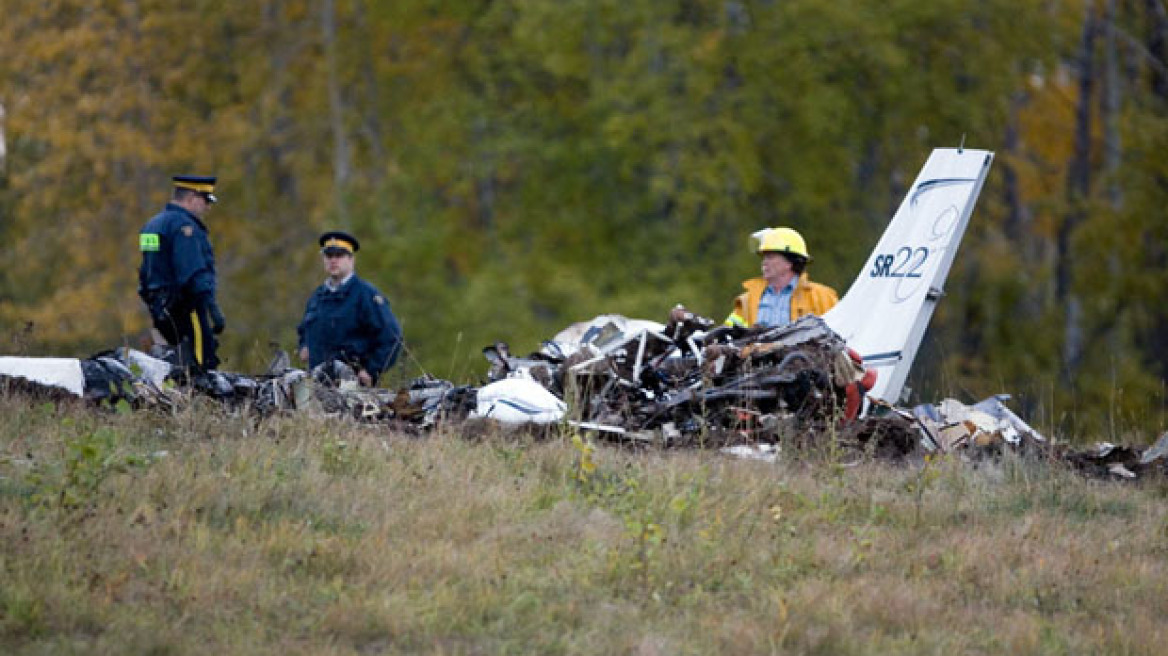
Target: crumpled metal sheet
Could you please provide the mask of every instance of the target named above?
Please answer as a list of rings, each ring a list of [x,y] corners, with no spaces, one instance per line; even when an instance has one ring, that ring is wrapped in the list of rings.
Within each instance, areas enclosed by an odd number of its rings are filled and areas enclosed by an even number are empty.
[[[913,408],[913,414],[922,426],[922,446],[931,451],[949,452],[965,448],[997,448],[1004,444],[1013,447],[1020,447],[1025,440],[1046,444],[1047,439],[1010,410],[1004,403],[1010,395],[995,395],[970,406],[953,399],[945,399],[937,404],[922,404]]]
[[[1139,461],[1139,465],[1150,466],[1158,463],[1168,468],[1168,432],[1165,432],[1153,445],[1142,453]]]
[[[603,351],[613,343],[626,341],[642,332],[660,333],[666,328],[662,324],[647,320],[633,319],[617,314],[604,314],[585,322],[578,322],[567,327],[545,342],[541,353],[560,360],[569,357],[585,345],[590,345]]]
[[[279,375],[266,377],[259,385],[255,406],[265,414],[282,411],[297,411],[322,416],[348,416],[363,422],[392,424],[400,428],[423,430],[432,429],[443,421],[460,421],[466,419],[475,406],[476,388],[468,386],[456,386],[451,382],[426,376],[415,379],[406,386],[397,390],[358,387],[355,374],[335,365],[325,369],[317,368],[310,373],[294,369],[286,369]]]
[[[1088,449],[1079,449],[1048,439],[1030,426],[1004,404],[1010,395],[996,395],[969,406],[952,399],[946,399],[937,404],[926,404],[913,407],[913,415],[919,423],[922,445],[931,451],[959,453],[973,457],[986,457],[1008,450],[1024,455],[1037,454],[1049,460],[1059,461],[1086,475],[1113,480],[1134,480],[1153,473],[1168,474],[1168,432],[1147,449],[1101,442]]]

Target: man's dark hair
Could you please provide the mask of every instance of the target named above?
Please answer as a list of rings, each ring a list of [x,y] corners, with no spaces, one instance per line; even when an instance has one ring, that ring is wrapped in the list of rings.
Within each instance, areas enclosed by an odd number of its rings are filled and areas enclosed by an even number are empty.
[[[201,193],[191,189],[180,187],[175,187],[173,194],[172,199],[176,201],[182,201],[193,195],[197,195]]]
[[[807,266],[808,260],[802,256],[790,253],[779,253],[787,258],[791,265],[792,271],[797,275],[802,275]]]

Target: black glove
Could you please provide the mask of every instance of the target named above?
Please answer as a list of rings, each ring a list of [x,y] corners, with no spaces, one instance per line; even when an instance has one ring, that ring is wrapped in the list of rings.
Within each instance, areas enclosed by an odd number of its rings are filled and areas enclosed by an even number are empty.
[[[148,292],[139,292],[141,297],[146,304],[152,319],[156,322],[161,322],[169,319],[169,294],[164,290],[151,290]]]
[[[219,335],[224,331],[226,324],[225,317],[215,301],[211,298],[205,305],[208,316],[212,324],[212,330],[215,335]]]

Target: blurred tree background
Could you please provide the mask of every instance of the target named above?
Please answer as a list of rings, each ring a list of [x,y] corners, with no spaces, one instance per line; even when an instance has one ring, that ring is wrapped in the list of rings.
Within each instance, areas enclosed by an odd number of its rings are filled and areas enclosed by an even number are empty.
[[[815,258],[811,275],[844,293],[932,148],[960,143],[998,153],[911,380],[915,402],[1012,392],[1038,425],[1081,437],[1163,428],[1168,360],[1168,220],[1168,13],[1164,0],[879,0],[240,0],[57,0],[49,3],[6,3],[0,33],[0,324],[7,353],[80,356],[121,344],[143,346],[149,325],[136,295],[137,229],[165,203],[173,173],[216,173],[221,201],[207,217],[220,268],[220,303],[228,318],[224,369],[259,372],[276,344],[291,350],[305,300],[322,278],[314,237],[325,228],[348,228],[363,241],[357,269],[389,295],[411,349],[390,384],[425,372],[473,381],[486,370],[480,347],[501,339],[525,353],[570,323],[610,311],[660,321],[675,302],[721,319],[743,279],[758,273],[747,235],[764,226],[789,225],[805,233]]]

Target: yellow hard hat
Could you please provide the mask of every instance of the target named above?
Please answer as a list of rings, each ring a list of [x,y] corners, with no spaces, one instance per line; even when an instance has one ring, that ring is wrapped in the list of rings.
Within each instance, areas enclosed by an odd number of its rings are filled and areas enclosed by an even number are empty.
[[[767,252],[776,252],[791,255],[797,255],[810,261],[811,257],[807,249],[805,241],[801,235],[793,229],[785,227],[762,230],[755,234],[759,241],[757,251],[760,255]]]

